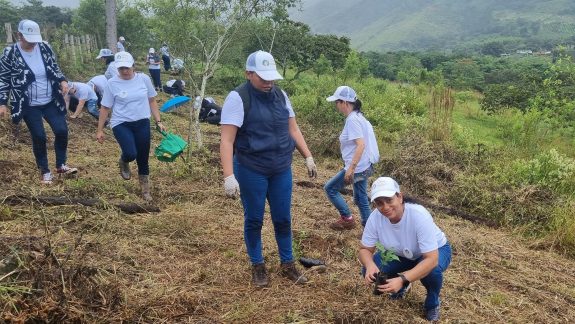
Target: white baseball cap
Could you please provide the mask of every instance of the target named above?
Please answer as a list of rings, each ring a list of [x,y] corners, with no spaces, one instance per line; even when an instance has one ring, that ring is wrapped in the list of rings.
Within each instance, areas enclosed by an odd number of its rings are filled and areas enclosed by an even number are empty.
[[[121,41],[125,41],[125,38],[122,36],[120,36],[119,39]]]
[[[374,181],[371,188],[371,193],[370,197],[372,202],[379,197],[393,197],[396,193],[400,193],[400,188],[397,182],[393,179],[389,177],[380,177]]]
[[[39,25],[35,22],[31,20],[26,19],[21,21],[20,20],[18,27],[18,32],[20,32],[25,40],[30,43],[37,43],[42,42],[42,38]]]
[[[133,67],[134,63],[134,60],[131,54],[127,52],[123,51],[124,52],[119,52],[115,54],[115,58],[114,61],[117,68],[124,67]]]
[[[347,86],[339,86],[335,91],[333,95],[325,99],[328,101],[332,102],[338,100],[342,100],[348,102],[355,102],[357,98],[356,93],[351,87]]]
[[[151,54],[155,53],[155,49],[154,48],[150,48],[149,51],[149,53],[153,53]]]
[[[277,72],[275,61],[273,57],[270,53],[263,51],[256,51],[248,56],[246,63],[246,71],[254,72],[264,80],[268,81],[279,80],[284,78]]]
[[[114,56],[113,52],[109,49],[105,49],[107,48],[103,49],[100,49],[98,56],[97,55],[96,59],[99,59],[103,57]]]

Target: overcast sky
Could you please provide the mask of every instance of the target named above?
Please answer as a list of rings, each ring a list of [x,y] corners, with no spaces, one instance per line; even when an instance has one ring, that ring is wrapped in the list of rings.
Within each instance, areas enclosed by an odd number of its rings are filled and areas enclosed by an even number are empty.
[[[68,7],[75,8],[79,6],[80,0],[42,0],[42,2],[45,6],[49,6],[51,5],[61,7]],[[20,5],[24,3],[28,3],[24,0],[9,0],[12,4],[19,5]]]

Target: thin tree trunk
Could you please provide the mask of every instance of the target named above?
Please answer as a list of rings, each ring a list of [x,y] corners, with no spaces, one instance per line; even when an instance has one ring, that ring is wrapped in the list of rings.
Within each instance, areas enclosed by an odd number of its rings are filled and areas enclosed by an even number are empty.
[[[114,52],[116,52],[117,32],[116,8],[116,0],[106,0],[106,43],[108,48]]]

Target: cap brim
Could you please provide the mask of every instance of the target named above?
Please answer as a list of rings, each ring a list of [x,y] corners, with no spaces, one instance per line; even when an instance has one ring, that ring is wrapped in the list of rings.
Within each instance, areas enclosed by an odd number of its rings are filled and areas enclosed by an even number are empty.
[[[388,197],[392,197],[397,193],[394,191],[377,191],[374,193],[372,193],[371,199],[372,203],[376,198],[383,197],[390,198]]]
[[[116,64],[116,68],[124,67],[128,67],[129,68],[133,67],[134,63],[132,62],[133,63],[127,62],[117,62],[116,60],[115,66]]]
[[[333,95],[325,99],[329,102],[332,102],[337,100],[339,99],[335,96]]]
[[[42,36],[40,35],[30,35],[22,34],[25,40],[30,43],[38,43],[42,42]]]
[[[266,81],[270,81],[279,80],[283,79],[283,78],[277,71],[273,70],[271,71],[255,71],[259,77]]]
[[[102,55],[99,55],[95,58],[98,59],[99,59],[103,57]]]

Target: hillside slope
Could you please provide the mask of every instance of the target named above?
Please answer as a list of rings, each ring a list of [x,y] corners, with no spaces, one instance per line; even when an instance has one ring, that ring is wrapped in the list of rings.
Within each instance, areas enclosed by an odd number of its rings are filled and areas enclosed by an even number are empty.
[[[292,19],[309,24],[313,32],[350,36],[354,47],[360,50],[396,50],[403,49],[414,50],[434,48],[438,49],[453,48],[466,42],[497,37],[515,37],[519,39],[532,39],[542,41],[548,39],[563,39],[571,37],[575,31],[575,2],[567,0],[510,0],[506,1],[492,0],[367,0],[354,1],[333,0],[305,0],[301,7],[301,11],[295,10],[289,11]]]
[[[338,216],[323,194],[322,184],[341,167],[338,160],[318,159],[319,179],[309,182],[301,157],[296,154],[294,164],[293,225],[296,254],[326,260],[326,273],[306,272],[311,282],[304,286],[295,286],[279,276],[278,258],[271,221],[267,214],[264,223],[264,253],[270,271],[271,285],[266,289],[255,289],[250,284],[250,273],[243,240],[243,220],[241,203],[224,197],[218,156],[219,128],[202,124],[208,151],[194,154],[191,169],[179,160],[169,165],[151,158],[152,193],[162,212],[155,214],[126,215],[110,206],[115,201],[141,202],[135,180],[120,180],[117,169],[118,147],[108,129],[106,142],[101,145],[94,141],[95,121],[86,114],[81,118],[70,121],[69,163],[80,167],[78,179],[60,179],[51,187],[39,186],[27,130],[22,130],[19,141],[13,144],[8,121],[0,121],[0,234],[0,260],[17,260],[16,269],[10,272],[0,265],[0,311],[7,322],[191,322],[195,323],[378,322],[424,323],[421,307],[425,292],[419,282],[404,301],[393,301],[372,294],[360,277],[357,256],[359,229],[343,233],[333,232],[327,225]],[[552,323],[572,321],[575,316],[575,261],[544,250],[505,231],[488,228],[436,212],[436,221],[446,233],[453,247],[453,262],[446,273],[442,299],[442,320],[459,323]],[[4,198],[10,195],[97,198],[105,200],[105,205],[89,207],[74,205],[52,207],[33,202],[16,206],[5,205]],[[162,119],[171,130],[182,135],[187,127],[186,115],[163,114]],[[158,144],[159,137],[154,133],[153,143]]]

